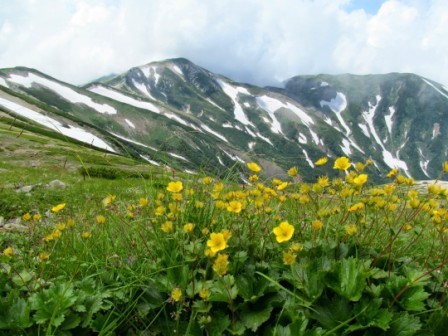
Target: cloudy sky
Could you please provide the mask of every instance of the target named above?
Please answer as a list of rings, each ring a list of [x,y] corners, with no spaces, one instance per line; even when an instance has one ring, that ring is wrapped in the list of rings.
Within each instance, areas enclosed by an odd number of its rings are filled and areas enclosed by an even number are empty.
[[[22,65],[35,68],[59,79],[75,84],[81,84],[106,74],[122,72],[133,66],[174,57],[184,57],[212,71],[226,75],[235,80],[263,85],[272,84],[298,74],[337,73],[365,74],[369,73],[412,72],[448,85],[448,0],[181,0],[0,0],[0,68]]]

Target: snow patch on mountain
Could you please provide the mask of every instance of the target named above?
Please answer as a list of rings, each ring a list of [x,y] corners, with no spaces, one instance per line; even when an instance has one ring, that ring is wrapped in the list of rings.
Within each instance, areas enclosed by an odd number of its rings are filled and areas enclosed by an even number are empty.
[[[143,66],[139,68],[141,69],[141,70],[144,74],[146,78],[151,79],[153,75],[155,80],[155,85],[157,85],[160,78],[160,74],[157,73],[157,67],[155,66]]]
[[[314,124],[314,120],[305,112],[296,106],[288,102],[285,103],[279,100],[265,95],[266,96],[261,96],[256,98],[257,104],[271,116],[271,119],[276,116],[273,114],[281,108],[285,108],[293,112],[301,121],[304,124],[309,128],[310,124]]]
[[[364,134],[369,138],[371,137],[371,136],[368,128],[369,127],[364,124],[360,124],[362,123],[358,124],[359,127]]]
[[[345,110],[347,106],[347,101],[346,97],[343,93],[339,92],[337,92],[336,97],[331,99],[330,101],[323,101],[325,100],[320,101],[320,105],[322,109],[324,106],[328,106],[332,111],[338,114]]]
[[[8,80],[24,86],[29,89],[34,83],[46,87],[71,103],[82,104],[86,105],[100,113],[105,114],[118,114],[115,108],[109,105],[96,103],[90,97],[81,94],[70,88],[69,87],[43,77],[36,75],[32,73],[28,73],[26,76],[22,76],[15,74],[11,74],[8,79]]]
[[[233,155],[222,149],[221,149],[231,160],[239,162],[244,164],[245,162],[245,161],[241,159],[241,158],[236,155]]]
[[[249,142],[248,145],[249,149],[252,150],[253,150],[253,149],[256,144],[256,142]]]
[[[242,123],[244,125],[250,125],[254,126],[249,120],[243,110],[237,99],[239,93],[240,94],[250,95],[246,88],[231,85],[227,83],[222,80],[218,80],[218,82],[225,94],[229,96],[232,100],[234,104],[234,113],[235,119]]]
[[[180,155],[175,153],[169,152],[166,153],[173,157],[186,161],[190,161],[188,159],[183,156]]]
[[[132,128],[135,129],[136,128],[133,122],[127,119],[124,119],[127,124]]]
[[[183,125],[194,129],[198,131],[200,131],[200,129],[194,125],[186,121],[180,117],[175,114],[171,113],[164,113],[163,115],[168,118],[172,120],[174,120]]]
[[[183,71],[176,65],[172,65],[172,69],[182,77],[183,77]]]
[[[274,146],[271,140],[268,138],[262,135],[262,134],[258,132],[257,131],[256,136],[260,138],[271,145],[272,146]]]
[[[342,141],[342,145],[340,147],[346,156],[350,156],[352,153],[351,149],[350,148],[350,143],[347,139],[343,139]]]
[[[114,136],[128,142],[144,147],[148,148],[154,151],[159,151],[156,148],[149,146],[140,142],[138,142],[134,140],[130,139],[118,134],[113,132],[108,132]]]
[[[303,152],[305,156],[306,161],[307,161],[310,166],[310,167],[314,168],[314,164],[310,158],[309,158],[308,154],[305,149],[302,149]]]
[[[14,102],[1,98],[0,99],[0,105],[10,110],[15,113],[58,132],[68,137],[78,140],[82,142],[87,143],[99,148],[105,149],[112,152],[117,152],[104,141],[86,130],[68,125],[64,125],[58,121],[54,119],[32,110],[25,107]]]
[[[322,140],[321,140],[315,132],[310,129],[312,128],[309,128],[309,131],[312,137],[313,141],[316,145],[323,144]]]
[[[256,97],[256,101],[258,105],[259,106],[268,113],[271,119],[271,122],[266,123],[271,125],[271,131],[274,133],[279,134],[283,134],[280,122],[276,119],[275,113],[279,108],[283,107],[283,104],[277,100],[268,96],[264,95],[265,96]]]
[[[373,122],[375,115],[376,110],[382,98],[379,94],[376,97],[376,101],[375,105],[369,102],[369,110],[362,113],[364,119],[367,123],[370,133],[378,144],[382,149],[383,159],[386,164],[391,168],[398,168],[404,170],[407,175],[410,176],[406,162],[401,160],[397,157],[394,157],[385,147],[383,143],[379,137],[374,126],[374,122]]]
[[[389,114],[384,116],[386,124],[389,134],[393,134],[392,133],[393,120],[392,119],[395,113],[396,112],[395,107],[391,106],[390,108],[389,106]]]
[[[95,93],[115,100],[133,106],[151,111],[151,112],[160,113],[160,109],[153,104],[148,102],[141,101],[116,91],[100,85],[97,85],[92,87],[88,88],[88,90]]]
[[[210,99],[209,98],[205,98],[206,101],[218,108],[223,111],[225,111],[222,107],[218,105]]]
[[[137,82],[134,78],[132,81],[133,86],[139,90],[143,95],[148,97],[153,100],[156,100],[151,94],[146,85],[142,83]]]
[[[140,155],[141,159],[142,158],[148,162],[152,164],[157,166],[161,166],[161,164],[153,160],[151,160],[151,158],[147,156],[143,155]]]
[[[429,81],[423,78],[422,79],[422,80],[432,87],[439,93],[443,96],[448,99],[448,95],[443,92],[439,89],[433,84]]]
[[[207,132],[211,134],[228,143],[228,141],[224,136],[213,130],[211,128],[204,124],[200,124],[200,127],[204,129]]]
[[[303,133],[299,133],[299,137],[298,139],[301,144],[306,144],[308,142],[306,137]]]
[[[424,155],[421,149],[419,147],[418,150],[420,155],[420,159],[419,161],[420,167],[421,169],[428,178],[430,177],[427,170],[428,169],[428,165],[430,161],[431,160],[425,160]]]
[[[0,77],[0,85],[5,87],[9,87],[6,81],[3,77]]]

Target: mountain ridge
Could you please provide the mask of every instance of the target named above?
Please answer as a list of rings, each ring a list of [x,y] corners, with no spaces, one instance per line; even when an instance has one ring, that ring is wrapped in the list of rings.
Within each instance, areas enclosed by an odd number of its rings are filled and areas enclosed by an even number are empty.
[[[400,168],[404,174],[420,179],[436,178],[443,161],[447,159],[448,99],[448,90],[438,83],[414,74],[392,73],[381,75],[318,75],[295,76],[285,81],[283,87],[259,87],[246,83],[239,83],[219,74],[215,74],[183,58],[176,58],[134,67],[120,74],[96,80],[80,87],[68,84],[29,68],[19,67],[0,70],[0,90],[6,86],[10,91],[30,97],[45,105],[57,108],[60,115],[70,116],[73,122],[93,125],[100,136],[111,142],[111,147],[118,152],[161,165],[168,164],[174,168],[192,171],[203,169],[214,172],[255,160],[265,163],[267,175],[283,176],[290,166],[299,166],[305,180],[313,178],[307,171],[319,157],[350,156],[354,162],[372,159],[374,163],[371,173],[380,181],[392,167]],[[330,167],[319,167],[313,174],[334,174]]]

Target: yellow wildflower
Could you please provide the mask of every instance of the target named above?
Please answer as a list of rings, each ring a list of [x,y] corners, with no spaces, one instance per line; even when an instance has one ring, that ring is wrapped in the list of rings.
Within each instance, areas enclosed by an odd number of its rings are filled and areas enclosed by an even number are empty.
[[[231,238],[232,234],[230,231],[231,230],[225,229],[221,231],[226,242]]]
[[[66,224],[64,223],[58,223],[56,226],[56,228],[60,231],[62,231],[66,229]]]
[[[106,220],[106,219],[103,215],[100,215],[96,216],[96,222],[99,224],[104,224]]]
[[[31,213],[25,213],[22,217],[22,218],[24,221],[28,221],[33,217],[29,214]]]
[[[49,254],[45,252],[40,252],[38,256],[39,260],[44,261],[48,260],[50,255]]]
[[[363,202],[359,202],[351,206],[348,210],[350,212],[355,212],[363,209],[365,205],[364,204]]]
[[[366,174],[360,174],[360,175],[356,177],[353,179],[353,183],[358,186],[362,186],[363,185],[367,182],[368,178],[368,175]]]
[[[277,190],[280,191],[284,190],[288,185],[288,182],[285,182],[281,183],[281,184],[277,186]]]
[[[91,235],[92,234],[88,231],[84,231],[81,236],[81,237],[85,239],[90,237]]]
[[[184,225],[183,228],[184,232],[188,233],[189,235],[194,229],[195,225],[192,223],[188,223]]]
[[[273,229],[273,233],[275,234],[277,242],[280,243],[288,241],[291,239],[294,232],[294,227],[286,221],[282,222],[278,226]]]
[[[52,234],[52,235],[54,239],[59,238],[62,234],[60,230],[59,229],[55,229]]]
[[[56,213],[60,211],[65,208],[66,203],[65,205],[65,203],[62,203],[57,205],[53,207],[52,207],[51,211]]]
[[[355,165],[355,169],[360,172],[364,170],[365,166],[363,163],[359,162],[358,161]]]
[[[290,252],[283,252],[283,263],[286,265],[292,265],[296,260],[296,255]]]
[[[200,299],[207,300],[210,295],[210,291],[205,287],[203,287],[199,292],[199,296],[202,298]]]
[[[198,208],[203,208],[204,206],[204,202],[198,201],[196,201],[195,204],[195,208],[200,209]]]
[[[227,208],[227,211],[232,212],[237,214],[241,212],[242,208],[242,206],[241,202],[237,201],[232,201],[228,204]]]
[[[258,175],[252,175],[249,177],[249,181],[253,183],[258,181],[259,179]]]
[[[448,173],[448,161],[445,161],[442,166],[443,171],[444,173]]]
[[[207,185],[211,184],[213,182],[213,178],[208,176],[206,178],[205,176],[202,180],[202,184]]]
[[[356,234],[357,232],[357,226],[354,224],[349,224],[351,225],[347,225],[345,228],[346,233],[351,236]]]
[[[170,181],[166,189],[166,190],[172,193],[178,193],[182,191],[183,189],[183,183],[180,181],[172,181],[171,183]]]
[[[172,300],[176,302],[180,301],[180,300],[182,296],[182,290],[180,288],[176,287],[171,291],[171,295],[170,296]]]
[[[201,232],[204,236],[209,234],[209,229],[205,228],[204,227],[201,231]]]
[[[162,231],[166,232],[164,233],[168,233],[172,232],[174,227],[173,226],[173,222],[169,221],[164,222],[161,226]]]
[[[329,177],[327,176],[322,176],[318,177],[318,179],[317,184],[321,187],[326,187],[330,185]]]
[[[74,219],[71,218],[67,220],[67,227],[71,228],[74,227],[75,223]]]
[[[323,222],[319,220],[314,220],[316,221],[313,221],[312,225],[313,229],[317,231],[321,230],[323,226]]]
[[[404,232],[405,231],[409,231],[412,230],[413,227],[409,224],[405,224],[403,227]]]
[[[298,175],[298,169],[295,165],[294,167],[292,167],[287,171],[289,172],[287,172],[289,176],[293,177]]]
[[[215,261],[212,268],[219,276],[221,276],[225,275],[228,271],[228,267],[229,263],[228,259],[228,255],[224,254],[219,254],[215,260]]]
[[[215,206],[219,209],[225,209],[227,207],[225,202],[221,201],[222,200],[217,200],[215,204]]]
[[[346,171],[351,165],[350,160],[346,157],[342,156],[344,157],[339,157],[339,158],[335,160],[334,167],[332,168],[339,170]]]
[[[181,202],[183,198],[182,199],[182,194],[180,193],[173,193],[172,196],[173,201],[176,202]]]
[[[247,166],[251,171],[256,172],[260,172],[261,170],[261,168],[257,163],[253,162],[249,162],[251,163],[247,163]]]
[[[299,252],[303,250],[303,246],[301,244],[297,243],[293,243],[290,248],[291,251],[295,252]]]
[[[398,169],[397,168],[393,168],[386,176],[390,178],[391,178],[395,177],[398,173]]]
[[[148,200],[145,198],[140,198],[139,200],[139,204],[141,207],[145,207],[148,203]]]
[[[4,255],[8,257],[12,257],[10,256],[14,255],[14,249],[11,247],[7,247],[9,248],[6,248],[3,252]]]
[[[164,212],[165,214],[166,208],[162,206],[158,206],[160,207],[157,207],[155,211],[155,215],[159,217],[162,216],[163,216]]]
[[[324,165],[328,162],[328,158],[327,157],[323,157],[319,159],[315,162],[316,167],[317,166],[320,166]]]
[[[38,212],[37,214],[34,214],[33,217],[33,221],[40,221],[42,217],[41,216]]]
[[[102,200],[103,205],[106,206],[110,205],[115,199],[116,197],[116,195],[108,195],[107,197]]]
[[[207,245],[213,253],[223,250],[227,247],[227,242],[225,238],[223,233],[212,233],[210,234],[210,238],[207,242]]]

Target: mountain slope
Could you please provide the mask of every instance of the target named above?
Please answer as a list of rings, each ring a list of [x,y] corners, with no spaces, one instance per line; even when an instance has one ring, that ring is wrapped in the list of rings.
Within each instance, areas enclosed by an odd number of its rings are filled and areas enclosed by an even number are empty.
[[[283,176],[289,167],[297,164],[304,179],[315,178],[311,174],[336,174],[330,167],[319,167],[310,172],[316,160],[324,155],[333,158],[344,155],[349,156],[354,162],[372,159],[374,164],[369,173],[379,181],[392,168],[399,168],[407,175],[418,179],[437,178],[442,163],[448,156],[447,126],[448,120],[448,90],[439,84],[413,74],[370,75],[366,76],[340,75],[296,76],[285,82],[284,87],[272,87],[262,88],[242,83],[236,83],[226,77],[210,72],[182,58],[151,63],[131,69],[122,74],[109,76],[80,88],[64,83],[31,69],[24,68],[4,69],[0,71],[0,97],[7,95],[6,100],[22,99],[27,104],[40,105],[40,113],[57,119],[73,128],[79,127],[97,136],[96,145],[103,141],[103,149],[143,159],[155,165],[167,164],[175,168],[191,172],[201,169],[220,174],[230,167],[240,168],[243,164],[254,160],[262,164],[267,175]],[[0,107],[18,114],[10,103],[0,100]]]

